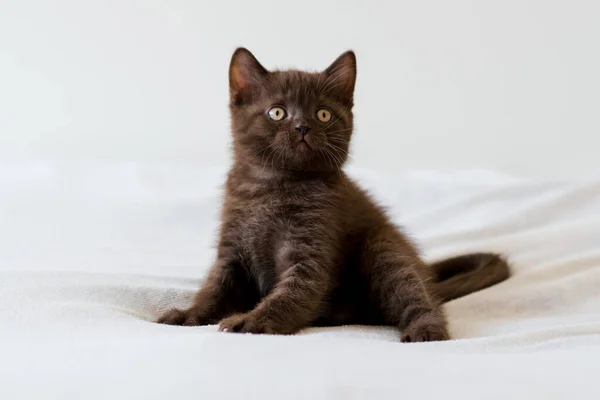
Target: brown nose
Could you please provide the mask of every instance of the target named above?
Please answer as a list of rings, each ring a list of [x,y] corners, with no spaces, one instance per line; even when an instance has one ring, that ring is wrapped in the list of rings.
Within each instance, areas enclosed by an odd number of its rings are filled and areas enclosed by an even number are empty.
[[[311,128],[307,125],[299,125],[295,127],[296,130],[301,133],[303,137],[308,133]]]

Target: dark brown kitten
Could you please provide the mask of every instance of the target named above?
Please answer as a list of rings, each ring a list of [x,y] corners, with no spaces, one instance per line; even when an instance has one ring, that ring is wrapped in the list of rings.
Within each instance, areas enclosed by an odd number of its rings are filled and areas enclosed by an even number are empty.
[[[240,48],[233,54],[229,72],[234,158],[226,183],[217,257],[191,308],[184,310],[170,310],[157,322],[176,325],[201,325],[219,323],[221,331],[254,333],[291,334],[305,327],[349,324],[396,325],[402,332],[402,341],[413,342],[444,340],[449,338],[446,319],[440,302],[465,295],[505,280],[509,275],[508,264],[497,255],[484,253],[464,255],[430,265],[424,263],[412,243],[389,219],[381,208],[343,172],[353,128],[353,96],[356,74],[356,60],[353,52],[345,52],[324,72],[267,71],[248,50]]]

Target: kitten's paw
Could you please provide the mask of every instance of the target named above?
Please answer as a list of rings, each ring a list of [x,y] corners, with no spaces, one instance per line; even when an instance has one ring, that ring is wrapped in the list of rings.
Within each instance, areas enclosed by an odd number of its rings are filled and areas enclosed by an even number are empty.
[[[403,342],[421,342],[440,341],[449,340],[450,337],[444,321],[433,321],[426,319],[417,320],[408,325],[402,333],[401,340]]]
[[[219,331],[227,332],[261,334],[276,334],[281,333],[276,330],[268,320],[260,320],[250,312],[249,313],[237,314],[232,315],[229,317],[222,320],[219,324]]]
[[[171,309],[166,312],[160,317],[155,321],[160,324],[186,326],[194,326],[203,325],[199,320],[195,314],[190,310]]]
[[[172,309],[167,311],[155,321],[160,324],[175,325],[183,325],[183,324],[187,318],[187,315],[185,311],[177,309]]]

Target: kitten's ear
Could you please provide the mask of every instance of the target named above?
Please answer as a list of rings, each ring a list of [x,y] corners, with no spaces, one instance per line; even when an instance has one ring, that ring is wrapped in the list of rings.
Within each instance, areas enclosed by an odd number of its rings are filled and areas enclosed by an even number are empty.
[[[353,51],[347,51],[338,57],[324,72],[327,76],[327,85],[323,86],[324,90],[330,90],[327,88],[331,88],[331,94],[337,94],[341,100],[351,106],[353,102],[353,98],[357,71],[356,62],[356,57]]]
[[[254,89],[256,85],[260,85],[261,81],[267,76],[268,72],[257,60],[250,51],[244,48],[237,48],[233,54],[231,59],[229,71],[230,99],[232,104],[240,104],[250,100]]]

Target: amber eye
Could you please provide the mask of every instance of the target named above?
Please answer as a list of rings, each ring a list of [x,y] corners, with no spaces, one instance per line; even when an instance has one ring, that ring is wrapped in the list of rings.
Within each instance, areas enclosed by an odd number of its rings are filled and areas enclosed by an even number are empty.
[[[332,116],[331,112],[328,109],[324,108],[319,108],[321,109],[317,110],[317,118],[322,122],[328,122],[331,120]]]
[[[269,109],[268,114],[269,118],[275,121],[279,121],[286,117],[286,111],[282,107],[276,106]]]

